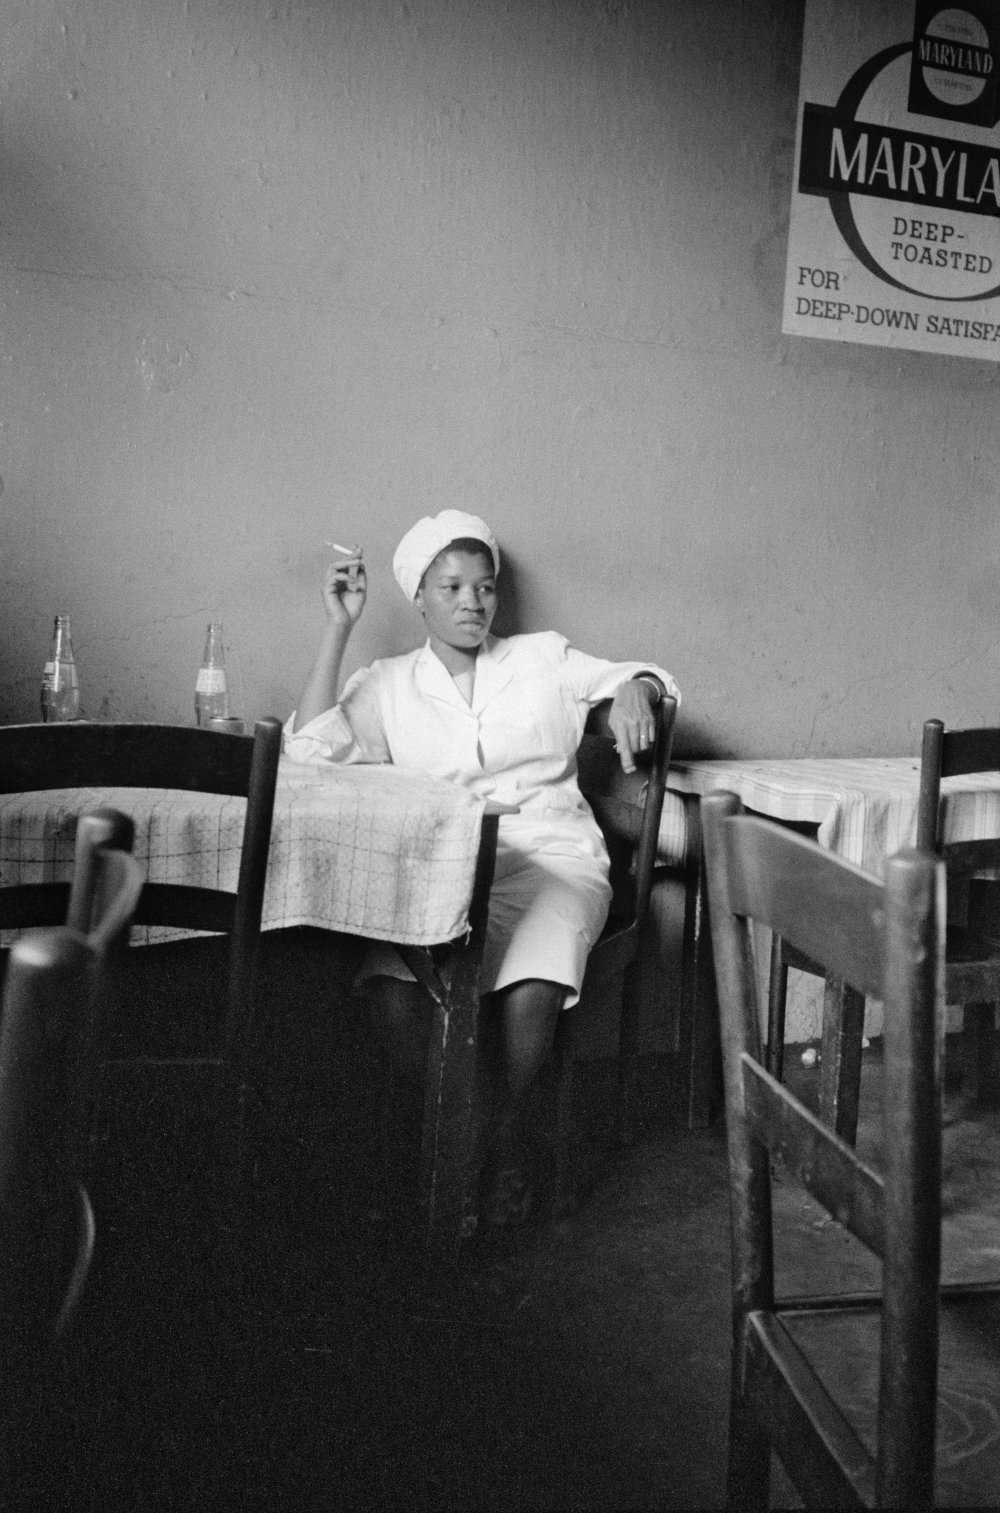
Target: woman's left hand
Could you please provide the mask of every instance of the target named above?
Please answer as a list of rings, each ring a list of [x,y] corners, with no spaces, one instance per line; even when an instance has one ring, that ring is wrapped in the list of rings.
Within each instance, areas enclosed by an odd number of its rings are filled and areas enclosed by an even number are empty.
[[[656,689],[648,682],[634,679],[621,685],[614,697],[609,714],[609,724],[617,745],[623,770],[627,773],[635,771],[635,755],[651,747],[655,741],[656,725],[654,712],[656,701]]]

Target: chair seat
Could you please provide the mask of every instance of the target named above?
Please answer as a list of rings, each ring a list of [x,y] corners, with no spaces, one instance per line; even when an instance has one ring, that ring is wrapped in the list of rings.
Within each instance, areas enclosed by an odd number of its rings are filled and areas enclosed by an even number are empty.
[[[945,1292],[942,1298],[936,1440],[935,1506],[995,1506],[1000,1486],[1000,1374],[996,1342],[1000,1335],[1000,1294],[967,1296]],[[869,1452],[875,1454],[880,1318],[877,1307],[801,1312],[781,1310],[781,1322],[807,1358]]]

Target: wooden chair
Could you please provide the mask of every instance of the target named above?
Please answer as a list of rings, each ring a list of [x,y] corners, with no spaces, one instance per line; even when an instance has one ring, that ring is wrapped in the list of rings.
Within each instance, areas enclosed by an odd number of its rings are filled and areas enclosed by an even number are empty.
[[[778,1455],[807,1506],[929,1508],[938,1494],[977,1505],[984,1485],[996,1489],[996,1467],[983,1472],[977,1454],[993,1439],[997,1405],[996,1288],[940,1290],[942,1060],[944,1023],[945,868],[929,854],[908,850],[888,860],[885,884],[776,824],[743,814],[736,796],[717,792],[702,801],[711,926],[721,1015],[732,1220],[732,1365],[728,1481],[730,1508],[767,1508],[770,1451]],[[751,920],[767,925],[835,977],[885,1001],[883,1153],[878,1170],[806,1108],[764,1066]],[[881,1294],[779,1299],[775,1298],[772,1167],[780,1162],[782,1187],[802,1187],[882,1261]],[[935,1455],[939,1356],[945,1401],[980,1406],[989,1422],[979,1445],[973,1427],[966,1442]],[[819,1244],[821,1224],[807,1229]]]
[[[250,1062],[255,1039],[256,965],[281,733],[279,720],[258,720],[253,737],[219,734],[199,728],[138,724],[75,723],[0,728],[0,793],[76,787],[163,788],[233,795],[247,800],[236,893],[217,889],[146,882],[134,922],[228,936],[223,978],[202,983],[197,1006],[189,996],[178,1007],[169,996],[157,1023],[152,1007],[163,990],[168,945],[131,950],[119,973],[118,1010],[101,1052],[101,1084],[113,1073],[144,1077],[167,1069],[208,1078],[215,1088],[223,1206],[238,1205],[223,1226],[233,1237],[242,1228],[245,1193],[243,1169]],[[69,903],[69,884],[49,884],[0,889],[0,926],[24,921],[33,908],[61,918]]]
[[[930,719],[923,726],[916,846],[943,858],[947,869],[948,885],[956,907],[949,910],[946,963],[946,1003],[963,1005],[963,1073],[965,1089],[973,1096],[995,1101],[998,1095],[996,1013],[1000,998],[1000,906],[997,882],[973,882],[974,873],[1000,868],[1000,838],[942,843],[940,788],[942,778],[982,772],[1000,772],[1000,727],[946,731],[941,720]],[[994,919],[984,921],[993,938],[981,932],[974,907],[977,897],[993,903]]]
[[[620,980],[617,1137],[625,1146],[633,1141],[639,1072],[636,969],[648,911],[677,705],[675,698],[663,696],[656,708],[657,725],[654,749],[638,758],[636,773],[624,774],[608,721],[612,700],[604,700],[591,711],[577,756],[579,785],[603,832],[611,861],[612,905],[606,925],[590,952],[580,998],[581,1006],[610,979]],[[556,1076],[553,1204],[558,1210],[571,1198],[570,1163],[575,1062],[577,1054],[577,1010],[560,1015],[556,1044]]]
[[[78,840],[77,853],[85,863],[74,879],[74,902],[82,927],[62,926],[24,932],[9,951],[0,1012],[0,1331],[3,1342],[4,1378],[9,1386],[68,1328],[82,1293],[94,1247],[95,1223],[90,1199],[83,1181],[80,1124],[86,1105],[94,1026],[99,1021],[109,956],[125,937],[142,889],[143,871],[131,853],[117,844],[129,841],[127,818],[105,810]]]

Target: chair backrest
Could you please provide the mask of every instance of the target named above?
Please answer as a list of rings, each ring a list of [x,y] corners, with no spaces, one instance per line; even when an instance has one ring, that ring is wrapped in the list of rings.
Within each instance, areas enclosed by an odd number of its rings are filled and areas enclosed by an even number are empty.
[[[612,700],[603,700],[591,709],[577,755],[577,781],[604,833],[612,864],[611,881],[615,896],[614,913],[635,918],[640,927],[645,918],[648,906],[678,701],[665,695],[656,707],[656,739],[653,747],[637,757],[637,772],[624,774],[608,721]]]
[[[941,844],[941,779],[949,777],[984,772],[1000,772],[1000,726],[946,731],[941,720],[930,719],[923,726],[916,846],[942,856],[950,872],[960,874],[1000,867],[1000,837]]]
[[[127,850],[92,843],[98,838],[130,842],[126,817],[105,810],[79,847],[87,863],[86,887],[77,890],[78,908],[86,917],[86,932],[64,926],[26,932],[10,949],[0,1009],[0,1278],[0,1335],[5,1343],[5,1370],[12,1359],[25,1364],[68,1325],[82,1293],[94,1245],[95,1225],[90,1199],[80,1181],[81,1125],[92,1067],[94,1036],[108,955],[126,932],[142,888],[142,869]]]
[[[0,794],[77,787],[162,788],[231,795],[247,799],[237,890],[233,893],[217,889],[146,882],[134,922],[230,934],[227,1039],[247,1009],[260,928],[281,737],[281,722],[272,718],[257,721],[253,737],[218,733],[195,727],[77,722],[0,728]],[[0,927],[54,923],[65,918],[69,902],[68,884],[42,884],[0,889]]]
[[[884,1262],[878,1451],[874,1461],[815,1379],[802,1388],[816,1422],[835,1423],[835,1435],[888,1506],[923,1506],[933,1470],[940,1251],[941,1101],[945,911],[944,864],[928,854],[910,850],[889,859],[883,883],[771,821],[743,815],[736,796],[718,792],[701,801],[712,938],[720,1009],[731,1188],[734,1330],[740,1330],[749,1312],[775,1310],[771,1197],[771,1157],[781,1154],[785,1179],[801,1185]],[[885,1163],[877,1172],[765,1070],[751,924],[756,919],[854,987],[884,999]],[[843,1487],[857,1484],[838,1462]]]

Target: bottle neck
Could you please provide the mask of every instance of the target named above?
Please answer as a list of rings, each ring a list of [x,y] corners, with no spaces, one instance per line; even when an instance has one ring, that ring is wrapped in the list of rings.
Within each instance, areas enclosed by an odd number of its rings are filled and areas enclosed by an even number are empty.
[[[211,622],[208,627],[202,665],[208,667],[224,667],[224,650],[222,624],[217,622]]]
[[[53,661],[73,661],[73,654],[70,623],[69,615],[57,615],[55,622],[53,645]]]

